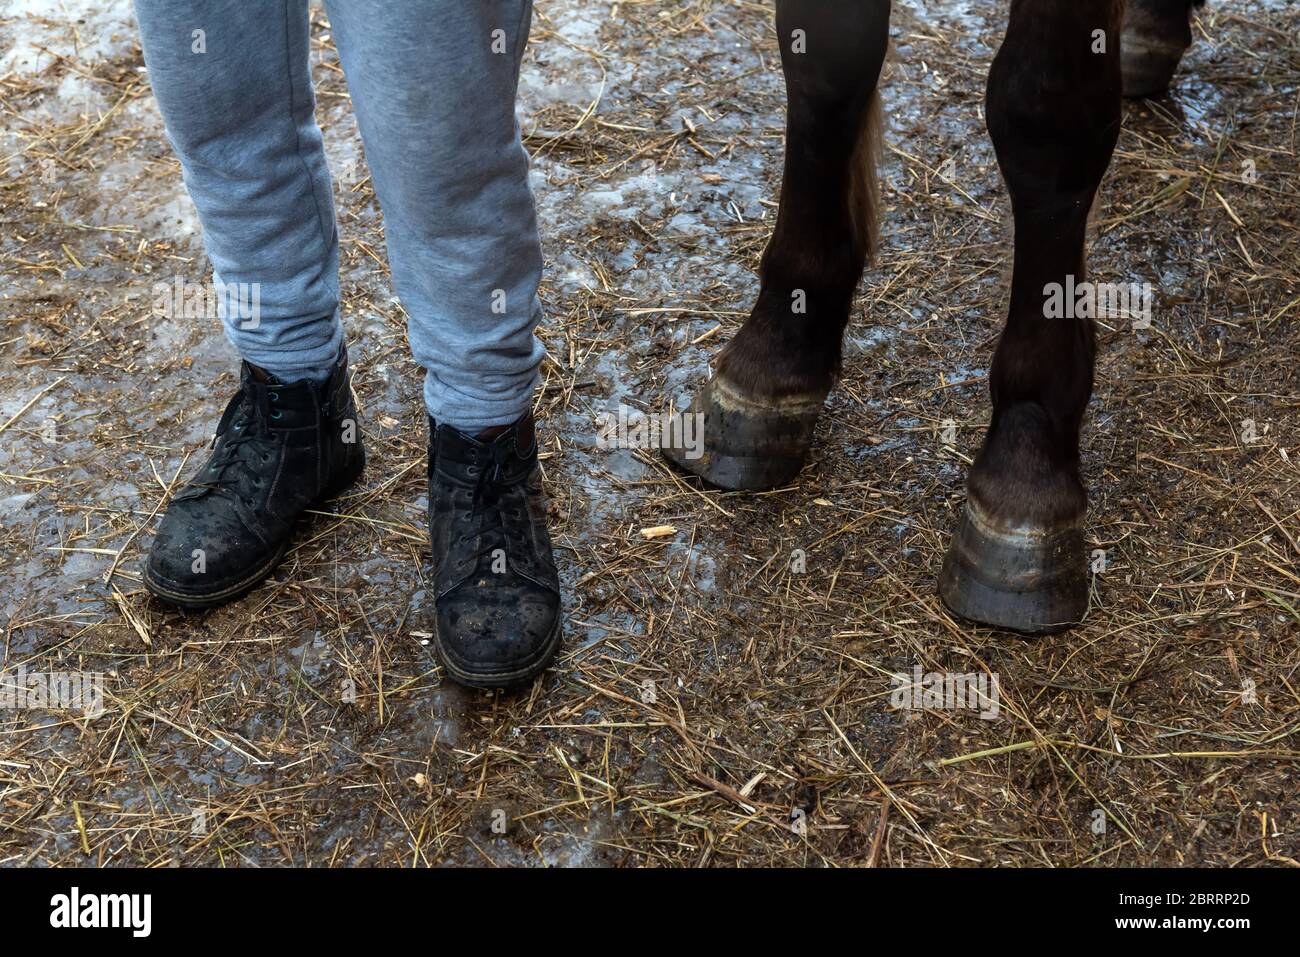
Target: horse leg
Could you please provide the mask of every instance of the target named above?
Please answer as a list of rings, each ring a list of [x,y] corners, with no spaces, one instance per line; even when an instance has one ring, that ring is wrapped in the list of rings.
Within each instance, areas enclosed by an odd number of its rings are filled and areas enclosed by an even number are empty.
[[[1205,5],[1205,0],[1128,0],[1123,21],[1121,51],[1124,96],[1130,97],[1150,97],[1162,95],[1167,89],[1179,62],[1191,43],[1190,15],[1193,8]]]
[[[714,376],[695,399],[689,411],[703,413],[704,454],[692,460],[680,449],[664,448],[667,458],[715,485],[731,489],[768,489],[788,482],[804,465],[817,417],[839,367],[842,337],[854,294],[872,246],[878,213],[875,155],[879,139],[877,85],[888,43],[890,0],[777,0],[776,16],[787,94],[786,153],[780,201],[773,233],[760,263],[760,291],[750,316],[719,357]]]
[[[938,588],[946,605],[963,618],[1027,633],[1058,631],[1080,621],[1087,607],[1088,587],[1082,525],[1087,498],[1079,473],[1079,430],[1092,389],[1095,346],[1092,317],[1049,318],[1044,299],[1054,283],[1066,289],[1083,280],[1085,233],[1089,212],[1118,138],[1121,116],[1120,25],[1123,0],[1013,0],[1008,30],[990,72],[985,107],[989,131],[1011,200],[1015,227],[1015,246],[1008,319],[995,353],[989,377],[993,408],[990,427],[969,475],[967,504],[942,569]]]

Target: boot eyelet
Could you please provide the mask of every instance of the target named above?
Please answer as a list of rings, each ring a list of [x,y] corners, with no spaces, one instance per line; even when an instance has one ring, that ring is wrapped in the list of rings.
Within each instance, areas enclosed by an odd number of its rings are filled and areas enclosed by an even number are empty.
[[[282,414],[281,410],[272,410],[270,418],[274,419],[278,419],[282,418]]]
[[[268,394],[271,401],[279,401],[280,396],[279,396],[278,392],[270,391]]]

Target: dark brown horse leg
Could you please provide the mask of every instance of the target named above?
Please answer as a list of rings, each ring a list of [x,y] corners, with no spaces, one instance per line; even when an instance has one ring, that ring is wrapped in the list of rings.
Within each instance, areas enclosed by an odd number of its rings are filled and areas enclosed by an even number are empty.
[[[1204,5],[1205,0],[1128,0],[1122,28],[1122,67],[1124,95],[1130,97],[1152,97],[1164,94],[1183,55],[1191,44],[1190,14],[1193,8]]]
[[[1079,475],[1079,429],[1092,388],[1095,347],[1092,318],[1047,318],[1045,302],[1050,285],[1084,281],[1084,245],[1088,214],[1118,138],[1121,115],[1119,36],[1122,0],[1013,0],[1008,31],[990,71],[985,108],[989,130],[1011,199],[1015,226],[1015,251],[1008,320],[995,353],[989,377],[993,408],[990,428],[969,475],[967,504],[940,575],[940,594],[950,609],[967,619],[1028,633],[1057,631],[1080,621],[1086,609],[1088,588],[1082,527],[1087,497]]]
[[[664,449],[669,459],[714,485],[732,489],[768,489],[790,481],[804,465],[817,417],[839,366],[842,338],[854,294],[873,242],[877,216],[875,153],[879,137],[876,89],[888,42],[890,0],[777,0],[776,16],[788,102],[785,164],[780,203],[773,234],[761,260],[761,288],[750,316],[719,357],[715,375],[696,398],[691,411],[703,413],[704,454],[692,460],[682,450]]]

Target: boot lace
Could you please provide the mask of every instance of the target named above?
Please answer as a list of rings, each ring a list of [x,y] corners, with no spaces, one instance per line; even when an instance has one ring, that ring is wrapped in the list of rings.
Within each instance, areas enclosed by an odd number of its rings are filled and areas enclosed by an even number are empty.
[[[518,544],[522,550],[528,540],[524,531],[528,523],[527,500],[527,474],[513,481],[505,481],[503,467],[509,460],[510,453],[507,442],[513,442],[515,437],[511,433],[505,442],[494,443],[482,460],[470,467],[472,473],[477,473],[466,518],[474,524],[474,535],[462,535],[462,542],[475,538],[480,546],[469,557],[476,567],[481,559],[499,548],[505,550],[508,564],[523,556],[510,554],[511,545]]]
[[[214,448],[222,435],[226,437],[220,449],[209,461],[195,486],[229,497],[242,499],[246,506],[254,504],[241,491],[249,485],[260,489],[262,480],[258,466],[266,464],[278,443],[270,431],[269,420],[277,415],[269,406],[278,397],[273,388],[250,378],[230,400],[219,422],[213,442]]]

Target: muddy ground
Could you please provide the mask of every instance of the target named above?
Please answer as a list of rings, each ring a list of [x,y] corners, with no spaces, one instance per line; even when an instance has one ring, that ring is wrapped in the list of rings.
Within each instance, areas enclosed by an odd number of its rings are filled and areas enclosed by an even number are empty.
[[[1090,548],[1103,552],[1085,625],[1038,643],[952,621],[933,586],[989,410],[984,375],[1004,311],[1011,226],[981,111],[986,71],[1005,23],[1006,2],[899,0],[886,86],[885,229],[848,332],[844,373],[820,425],[815,460],[788,488],[757,496],[706,491],[644,452],[597,449],[596,416],[623,403],[651,408],[690,391],[751,304],[782,165],[783,87],[768,3],[539,0],[520,95],[547,254],[544,388],[537,401],[568,624],[562,656],[529,692],[505,696],[459,690],[429,657],[421,390],[385,264],[382,227],[325,14],[313,11],[319,112],[334,173],[343,245],[344,310],[372,464],[358,489],[307,523],[283,569],[247,599],[208,614],[178,614],[144,595],[138,567],[175,477],[193,468],[236,381],[236,362],[216,323],[152,317],[146,302],[154,282],[208,277],[198,224],[160,126],[125,0],[0,2],[0,667],[106,673],[107,709],[96,718],[55,710],[0,711],[0,864],[277,865],[1297,865],[1300,648],[1300,8],[1284,1],[1211,2],[1169,100],[1127,106],[1121,143],[1095,215],[1093,278],[1154,284],[1152,328],[1106,319],[1084,449]],[[997,673],[1001,714],[891,708],[891,672]]]

